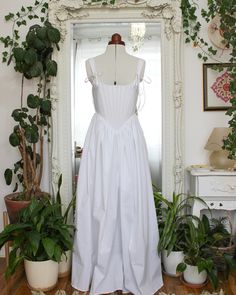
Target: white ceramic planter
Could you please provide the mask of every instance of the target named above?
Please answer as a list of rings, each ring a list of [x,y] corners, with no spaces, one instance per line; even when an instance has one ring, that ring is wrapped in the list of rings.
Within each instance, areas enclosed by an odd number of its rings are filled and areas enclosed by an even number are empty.
[[[164,269],[166,273],[167,274],[171,276],[178,276],[178,274],[176,272],[176,268],[179,263],[183,262],[184,259],[184,255],[182,251],[172,251],[167,257],[167,250],[163,250],[162,253],[162,260],[164,268]]]
[[[71,250],[67,250],[69,251],[66,251],[66,255],[63,254],[61,260],[61,262],[59,264],[59,270],[58,277],[60,278],[68,276],[70,273],[71,268],[72,254]]]
[[[197,266],[192,266],[187,264],[187,268],[186,269],[183,273],[184,280],[188,283],[195,284],[202,284],[206,281],[207,277],[207,272],[205,270],[199,273],[198,270]]]
[[[56,262],[51,260],[43,261],[29,261],[25,259],[24,261],[25,271],[29,287],[34,290],[48,291],[52,289],[56,286],[58,279],[58,272],[59,264]]]

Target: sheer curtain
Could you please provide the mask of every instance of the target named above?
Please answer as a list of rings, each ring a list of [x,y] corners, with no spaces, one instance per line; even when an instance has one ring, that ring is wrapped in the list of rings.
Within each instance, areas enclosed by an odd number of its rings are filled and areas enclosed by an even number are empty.
[[[123,25],[126,29],[122,31],[122,37],[126,44],[126,51],[131,54],[144,59],[146,62],[146,66],[144,80],[140,85],[138,104],[138,116],[143,129],[147,144],[150,165],[153,183],[161,188],[161,159],[162,155],[161,151],[162,147],[162,114],[161,91],[161,47],[159,34],[148,35],[144,40],[143,45],[140,46],[139,50],[134,52],[132,48],[133,44],[129,36],[130,24],[119,24],[119,26]],[[86,37],[85,31],[82,36],[76,37],[74,41],[75,54],[74,55],[74,81],[74,92],[72,89],[72,111],[74,114],[74,122],[71,124],[74,125],[73,138],[76,146],[83,147],[86,134],[94,109],[90,82],[86,83],[86,76],[85,61],[89,58],[103,53],[112,34],[116,32],[118,28],[110,28],[110,32],[106,32],[103,37],[98,33],[105,30],[99,25],[94,25],[93,30],[93,37],[89,38],[89,31]],[[94,37],[94,30],[97,30],[97,37]]]

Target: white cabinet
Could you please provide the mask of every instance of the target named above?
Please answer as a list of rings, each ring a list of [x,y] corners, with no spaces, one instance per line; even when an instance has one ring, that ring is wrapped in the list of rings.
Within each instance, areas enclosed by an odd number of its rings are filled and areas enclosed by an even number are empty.
[[[226,210],[236,210],[236,172],[224,171],[201,171],[201,169],[189,169],[190,179],[190,194],[201,197],[207,204],[211,209]],[[204,204],[199,201],[194,201],[192,208],[192,213],[197,216],[200,216],[200,211],[207,208]]]

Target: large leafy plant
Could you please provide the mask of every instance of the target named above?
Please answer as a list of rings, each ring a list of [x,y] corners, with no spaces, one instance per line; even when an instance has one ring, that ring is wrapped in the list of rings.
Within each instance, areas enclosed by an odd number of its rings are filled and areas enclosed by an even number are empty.
[[[9,264],[6,271],[6,276],[13,274],[20,263],[25,259],[33,261],[38,261],[53,260],[59,262],[61,258],[62,253],[65,253],[64,249],[72,249],[73,235],[72,231],[74,227],[65,223],[63,217],[60,213],[60,205],[52,202],[48,199],[45,198],[40,200],[32,199],[29,206],[21,211],[19,221],[17,224],[11,224],[6,226],[4,230],[0,234],[0,249],[7,241],[12,241],[12,247],[9,258]]]
[[[40,187],[43,171],[43,160],[45,141],[50,139],[49,133],[52,103],[50,93],[50,85],[51,77],[56,76],[57,72],[57,64],[52,58],[52,54],[55,48],[59,49],[60,32],[47,21],[46,15],[41,16],[42,25],[36,24],[30,27],[24,40],[20,42],[19,31],[15,29],[15,26],[21,26],[27,24],[23,17],[27,17],[31,20],[39,17],[35,13],[36,8],[40,7],[42,13],[46,13],[47,5],[44,1],[35,1],[36,6],[22,7],[21,12],[15,14],[11,13],[6,16],[6,20],[13,21],[13,37],[1,37],[0,39],[8,50],[3,52],[3,62],[14,63],[14,69],[22,75],[21,92],[21,98],[19,107],[12,111],[12,117],[15,121],[15,125],[9,137],[9,142],[13,147],[17,147],[20,153],[20,159],[15,163],[13,168],[6,169],[4,174],[6,182],[9,186],[12,182],[14,174],[16,182],[13,192],[18,189],[18,184],[22,184],[23,188],[23,193],[19,195],[24,199],[28,200],[33,196],[37,195],[41,191]],[[23,92],[25,79],[34,79],[37,88],[37,92],[28,95],[25,103]]]
[[[195,217],[191,215],[187,212],[191,209],[191,203],[195,200],[205,203],[201,198],[193,196],[182,194],[177,194],[173,193],[172,201],[167,200],[161,193],[156,190],[154,192],[154,198],[157,210],[157,214],[158,222],[160,237],[158,244],[158,251],[159,253],[164,250],[167,250],[168,256],[171,251],[182,251],[184,246],[185,233],[186,225],[186,220],[190,215],[193,219]]]

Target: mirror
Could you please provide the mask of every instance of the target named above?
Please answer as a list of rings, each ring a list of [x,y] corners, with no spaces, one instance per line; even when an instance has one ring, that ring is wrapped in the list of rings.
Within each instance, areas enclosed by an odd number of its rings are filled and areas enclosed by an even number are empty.
[[[87,59],[98,55],[104,53],[112,35],[118,29],[123,41],[125,41],[126,52],[143,59],[146,61],[146,66],[144,79],[139,88],[139,94],[137,106],[137,112],[146,140],[149,158],[149,161],[153,184],[161,190],[162,186],[161,159],[162,122],[161,67],[161,56],[160,23],[105,23],[73,24],[73,55],[71,67],[73,72],[72,77],[72,95],[71,99],[72,111],[71,115],[72,121],[72,142],[75,148],[74,167],[73,171],[74,188],[76,186],[81,153],[89,124],[94,112],[92,93],[92,87],[90,83],[85,83],[86,72],[85,63]],[[155,137],[153,134],[153,126],[155,126]]]
[[[65,203],[70,200],[79,168],[80,150],[83,146],[84,139],[94,110],[90,83],[85,83],[86,74],[85,67],[85,60],[104,52],[112,34],[118,32],[126,43],[126,52],[146,60],[146,66],[144,80],[140,85],[138,108],[138,115],[146,140],[153,183],[158,186],[166,197],[170,197],[174,191],[178,193],[183,190],[182,117],[181,45],[181,11],[173,0],[171,4],[161,1],[145,1],[138,5],[130,2],[119,2],[116,7],[101,7],[96,3],[91,6],[75,1],[50,1],[50,20],[61,32],[63,39],[60,50],[54,57],[58,64],[58,74],[52,84],[53,109],[52,124],[53,135],[52,140],[52,187],[56,191],[58,177],[62,172],[63,178],[62,194]],[[140,31],[145,31],[144,37],[140,37]],[[112,19],[109,18],[112,11]]]

